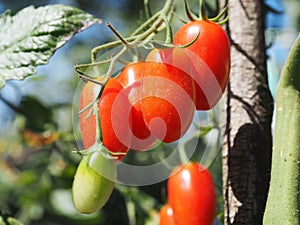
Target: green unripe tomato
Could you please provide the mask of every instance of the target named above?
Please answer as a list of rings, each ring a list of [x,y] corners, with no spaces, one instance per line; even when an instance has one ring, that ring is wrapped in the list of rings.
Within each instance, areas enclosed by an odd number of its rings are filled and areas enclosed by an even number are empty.
[[[73,202],[75,207],[79,212],[88,214],[93,213],[100,209],[108,200],[113,190],[116,178],[116,168],[113,159],[99,152],[95,152],[83,157],[77,169],[74,179],[72,189]]]

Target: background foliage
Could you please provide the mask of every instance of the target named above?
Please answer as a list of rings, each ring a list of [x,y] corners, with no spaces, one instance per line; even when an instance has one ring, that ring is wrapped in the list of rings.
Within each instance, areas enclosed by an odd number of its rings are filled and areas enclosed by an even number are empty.
[[[37,75],[27,78],[23,81],[9,81],[0,92],[0,207],[2,214],[8,214],[18,219],[25,224],[111,224],[157,224],[157,212],[165,200],[165,182],[142,187],[132,187],[117,185],[109,201],[101,211],[89,216],[77,213],[72,204],[70,191],[76,167],[79,161],[79,157],[71,151],[78,147],[74,137],[72,121],[73,99],[78,82],[78,78],[73,68],[77,62],[84,63],[90,61],[90,52],[93,47],[115,39],[110,30],[102,23],[93,26],[87,30],[78,34],[63,47],[56,52],[47,65],[38,67]],[[0,14],[7,9],[11,9],[13,14],[30,5],[41,6],[52,4],[61,4],[74,6],[90,13],[96,17],[112,23],[125,36],[131,32],[143,19],[143,0],[88,1],[78,0],[6,1],[2,0],[0,4]],[[300,1],[296,0],[277,1],[269,0],[265,2],[283,14],[271,12],[267,13],[267,42],[274,43],[268,50],[269,59],[268,61],[269,81],[274,94],[280,70],[285,60],[286,55],[300,27],[300,12],[296,11],[300,5]],[[212,172],[216,183],[219,204],[218,209],[218,218],[222,221],[222,206],[221,155],[220,153],[209,168]],[[217,1],[206,1],[211,15],[217,14]],[[160,1],[152,0],[151,5],[153,12],[164,4]],[[190,0],[191,8],[196,8],[198,1]],[[182,8],[182,1],[176,0],[177,9]],[[175,28],[181,25],[180,21],[176,21]]]

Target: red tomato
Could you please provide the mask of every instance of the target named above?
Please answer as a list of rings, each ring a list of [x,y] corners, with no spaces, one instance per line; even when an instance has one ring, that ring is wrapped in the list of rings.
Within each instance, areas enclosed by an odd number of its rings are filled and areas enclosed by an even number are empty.
[[[131,136],[128,132],[131,123],[131,119],[129,111],[131,107],[126,94],[123,90],[122,85],[115,78],[110,78],[105,86],[100,99],[98,108],[99,108],[100,121],[101,125],[102,137],[103,144],[111,151],[120,153],[121,152],[126,153],[131,143]],[[121,160],[125,155],[117,157]]]
[[[171,65],[159,62],[151,62],[147,61],[143,63],[144,67],[144,70],[142,82],[142,112],[145,123],[148,128],[154,136],[163,141],[168,143],[176,141],[182,136],[183,136],[189,127],[192,121],[195,109],[194,102],[194,84],[192,78],[185,72]]]
[[[159,225],[176,225],[174,218],[173,211],[173,209],[167,204],[165,204],[160,210],[159,215],[160,219],[159,221]]]
[[[230,44],[226,32],[218,24],[205,20],[196,20],[188,23],[182,26],[177,32],[174,37],[174,44],[177,45],[182,46],[192,42],[197,36],[199,34],[198,39],[192,44],[185,48],[199,57],[191,57],[191,61],[190,65],[193,66],[193,72],[194,78],[197,84],[196,89],[197,94],[196,97],[197,103],[196,108],[199,110],[208,110],[214,107],[220,99],[227,85],[230,71]]]
[[[131,129],[132,135],[132,139],[130,148],[136,150],[146,150],[154,143],[156,139],[151,133],[145,124],[143,117],[141,105],[141,88],[142,80],[144,69],[144,63],[133,63],[125,66],[121,72],[116,79],[121,83],[128,94],[128,98],[132,106],[130,113],[132,120]]]
[[[216,209],[216,198],[213,180],[208,170],[199,164],[190,162],[188,164],[179,166],[173,170],[168,180],[168,199],[170,207],[173,209],[174,215],[175,220],[178,225],[212,225],[214,221]]]
[[[81,113],[80,116],[80,129],[81,129],[83,145],[86,149],[90,147],[95,143],[96,131],[96,123],[94,115],[90,114],[89,116],[90,108]],[[96,84],[92,82],[87,82],[84,86],[81,92],[80,101],[80,110],[84,109],[87,106],[91,103],[95,101],[100,92],[101,86]]]
[[[118,153],[121,152],[126,153],[130,144],[130,137],[127,132],[126,127],[130,122],[130,117],[125,113],[128,111],[129,105],[127,98],[124,94],[122,85],[117,81],[111,77],[105,86],[103,91],[99,102],[98,109],[100,119],[103,145],[104,144],[109,151]],[[80,126],[82,134],[82,137],[84,148],[88,148],[92,146],[95,142],[96,136],[96,123],[95,116],[91,112],[89,115],[90,109],[80,114]],[[98,95],[100,90],[100,86],[92,82],[88,82],[84,87],[81,94],[80,101],[80,109],[84,108],[91,103],[94,102]],[[115,104],[115,100],[117,97],[122,100]],[[117,157],[120,161],[125,155],[121,155]],[[113,126],[112,119],[117,125]],[[114,107],[119,109],[114,111],[112,109]]]
[[[147,55],[146,60],[147,61],[162,62],[166,64],[168,64],[177,68],[183,71],[189,75],[193,78],[193,71],[191,66],[191,62],[195,56],[191,51],[184,48],[179,47],[175,47],[173,48],[159,49],[155,48]]]
[[[153,136],[167,143],[178,140],[186,131],[190,125],[194,114],[194,102],[193,104],[194,90],[193,81],[190,76],[183,71],[171,65],[159,62],[148,62],[139,62],[130,64],[125,67],[117,79],[123,84],[125,89],[127,88],[129,101],[134,105],[132,112],[132,122],[133,132],[137,137],[142,139],[146,137],[146,140],[153,140]],[[132,141],[132,145],[140,146],[137,141]]]

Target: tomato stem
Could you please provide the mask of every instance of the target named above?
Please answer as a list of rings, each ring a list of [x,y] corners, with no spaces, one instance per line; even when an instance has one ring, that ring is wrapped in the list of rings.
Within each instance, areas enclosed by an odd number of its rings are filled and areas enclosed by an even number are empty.
[[[77,70],[78,74],[78,78],[83,79],[83,81],[87,82],[88,81],[94,83],[98,85],[102,85],[103,83],[99,81],[94,78],[87,76],[83,73],[79,71],[79,73]]]
[[[143,25],[136,30],[133,34],[134,35],[138,35],[133,38],[124,39],[114,28],[115,33],[120,39],[119,41],[97,47],[92,50],[92,63],[96,62],[96,57],[98,52],[105,48],[110,47],[116,46],[122,43],[126,43],[124,47],[111,59],[110,65],[104,77],[104,84],[108,79],[111,75],[114,67],[115,62],[128,50],[132,47],[139,45],[141,42],[145,40],[150,41],[150,37],[152,38],[155,34],[162,26],[166,26],[165,20],[170,12],[172,8],[173,2],[175,0],[167,0],[162,10],[147,21],[146,21],[146,25]],[[140,31],[142,31],[141,27],[146,28],[147,26],[151,26],[148,29],[143,32],[139,34]],[[148,21],[151,21],[151,23],[149,22]]]
[[[185,11],[187,16],[188,17],[190,21],[194,21],[199,19],[197,16],[190,11],[188,5],[187,0],[184,0]]]
[[[175,12],[172,12],[173,15],[176,16],[177,19],[181,22],[185,24],[189,22],[187,21],[180,16]]]
[[[208,19],[213,22],[218,22],[222,16],[223,16],[227,13],[228,9],[228,5],[226,5],[216,17]],[[225,17],[224,21],[226,19]]]
[[[208,18],[205,12],[204,1],[205,0],[200,0],[199,5],[200,9],[199,7],[199,19],[202,20],[208,20]]]
[[[173,2],[175,0],[167,0],[164,7],[158,12],[154,15],[138,28],[133,32],[131,36],[127,38],[122,38],[128,43],[130,43],[130,45],[136,45],[140,42],[146,39],[147,39],[147,37],[153,33],[156,33],[162,25],[163,21],[164,23],[164,18],[169,14],[172,8]],[[114,47],[119,45],[123,42],[120,40],[113,42],[103,45],[95,47],[92,51],[92,62],[96,61],[97,53],[105,48]],[[147,29],[144,31],[142,30]]]
[[[110,63],[107,72],[100,76],[104,79],[100,82],[105,84],[111,76],[114,68],[115,63],[119,60],[122,55],[133,47],[140,46],[140,45],[144,46],[145,44],[150,42],[157,32],[167,28],[167,32],[166,42],[172,42],[172,36],[171,27],[167,24],[169,23],[168,18],[169,13],[172,12],[173,0],[167,0],[163,8],[158,12],[151,17],[143,24],[134,31],[130,37],[124,38],[109,22],[107,25],[119,39],[119,40],[102,45],[96,47],[92,49],[91,54],[91,63],[79,65],[75,66],[75,70],[79,73],[79,77],[88,80],[92,81],[91,76],[89,76],[80,70],[80,69],[92,67],[96,70],[98,68],[93,66],[100,65],[106,63]],[[97,54],[102,50],[118,46],[121,44],[124,44],[124,46],[115,56],[108,60],[97,62]],[[148,0],[145,0],[145,4],[148,5]],[[94,72],[98,75],[98,70]]]
[[[145,22],[136,29],[132,34],[132,36],[136,35],[147,29],[155,20],[157,20],[160,15],[160,11],[156,13]]]
[[[100,118],[98,110],[98,105],[100,100],[99,98],[94,102],[93,109],[93,114],[95,115],[96,125],[96,143],[98,143],[98,144],[102,142],[101,128],[100,119]]]
[[[172,44],[173,42],[173,36],[172,29],[169,22],[168,21],[167,17],[164,17],[163,19],[166,25],[166,36],[165,43],[168,44]]]
[[[145,14],[147,19],[151,18],[152,15],[149,3],[149,0],[144,0],[144,6]]]
[[[102,132],[100,119],[98,106],[99,104],[101,94],[103,90],[103,88],[101,88],[100,92],[98,95],[97,99],[88,105],[83,109],[78,112],[81,113],[85,111],[90,108],[91,108],[86,117],[90,117],[92,113],[95,117],[96,125],[96,129],[95,142],[92,146],[87,149],[81,150],[76,150],[72,152],[77,153],[79,154],[85,158],[89,158],[92,153],[97,152],[101,153],[104,157],[112,159],[117,159],[119,158],[115,156],[123,155],[127,154],[123,152],[112,152],[107,149],[104,145],[102,139]]]
[[[78,112],[78,114],[81,114],[93,106],[94,102],[92,102],[90,103]],[[88,115],[85,117],[88,118]],[[89,114],[89,113],[88,112],[88,114]]]
[[[226,18],[221,21],[218,21],[217,23],[218,25],[222,25],[228,22],[229,18],[229,15],[228,15],[225,17]]]
[[[119,39],[125,46],[130,45],[126,40],[117,30],[117,29],[114,28],[111,23],[107,22],[106,24],[109,28]]]

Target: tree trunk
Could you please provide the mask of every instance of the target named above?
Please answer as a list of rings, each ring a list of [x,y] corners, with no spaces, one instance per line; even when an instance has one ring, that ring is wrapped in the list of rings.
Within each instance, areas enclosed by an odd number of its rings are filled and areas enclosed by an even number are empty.
[[[273,108],[273,100],[269,91],[266,70],[266,62],[264,32],[264,22],[263,1],[255,0],[221,0],[220,6],[229,5],[229,14],[230,18],[226,28],[228,32],[231,43],[231,68],[230,81],[227,89],[224,125],[223,161],[224,201],[224,211],[225,225],[234,224],[261,225],[266,202],[269,185],[270,175],[272,142],[271,127]]]

